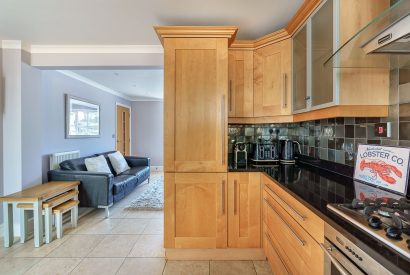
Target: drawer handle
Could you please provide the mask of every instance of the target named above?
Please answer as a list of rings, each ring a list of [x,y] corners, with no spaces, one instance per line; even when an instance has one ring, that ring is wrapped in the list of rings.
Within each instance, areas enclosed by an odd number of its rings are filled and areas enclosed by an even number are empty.
[[[305,221],[306,219],[306,217],[305,216],[301,214],[293,208],[278,196],[275,192],[269,185],[265,184],[265,185],[273,194],[276,200],[283,204],[284,205],[292,212],[302,221]]]
[[[301,246],[303,246],[305,245],[305,241],[298,236],[297,234],[291,227],[281,216],[274,208],[269,202],[266,198],[264,199],[267,204],[279,218],[282,222],[289,230],[290,232],[295,238],[297,240]]]
[[[268,242],[269,242],[272,249],[278,257],[281,262],[287,273],[287,274],[291,274],[288,269],[282,258],[278,252],[274,247],[273,242],[270,236],[266,233],[265,234],[266,238],[267,236]]]

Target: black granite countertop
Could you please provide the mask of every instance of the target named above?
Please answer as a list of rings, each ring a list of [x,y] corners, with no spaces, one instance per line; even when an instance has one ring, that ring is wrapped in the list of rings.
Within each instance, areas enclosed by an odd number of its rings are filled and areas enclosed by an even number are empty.
[[[286,191],[328,223],[359,246],[364,251],[380,262],[395,274],[402,273],[410,273],[410,261],[383,244],[334,214],[325,206],[330,203],[350,203],[355,197],[355,183],[351,177],[346,175],[346,171],[340,174],[319,168],[307,163],[299,161],[296,165],[278,165],[267,167],[255,167],[251,165],[244,167],[239,167],[229,166],[229,172],[264,172],[278,183]]]

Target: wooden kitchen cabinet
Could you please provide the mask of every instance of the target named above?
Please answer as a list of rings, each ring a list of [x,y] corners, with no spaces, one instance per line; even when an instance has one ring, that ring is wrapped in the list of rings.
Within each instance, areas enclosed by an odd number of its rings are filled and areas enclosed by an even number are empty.
[[[310,210],[308,209],[266,175],[261,174],[261,179],[263,190],[262,216],[263,224],[263,241],[264,249],[273,270],[278,269],[280,274],[284,272],[291,274],[323,274],[324,270],[324,257],[323,252],[319,244],[324,242],[324,221]]]
[[[227,173],[165,173],[164,183],[165,201],[164,210],[165,248],[227,248],[227,217],[228,213],[227,204]]]
[[[258,49],[254,52],[254,117],[264,117],[284,115],[290,115],[292,111],[291,104],[292,79],[291,68],[291,58],[292,42],[290,38]]]
[[[164,47],[164,171],[169,172],[227,172],[227,134],[228,112],[228,47],[238,28],[233,27],[170,27],[155,27]]]
[[[229,59],[228,76],[229,80],[228,87],[228,117],[253,117],[254,100],[253,85],[253,50],[229,50]]]
[[[233,248],[257,248],[261,247],[261,239],[260,235],[261,231],[261,207],[260,198],[261,190],[260,173],[249,173],[242,172],[238,173],[228,173],[228,247]]]

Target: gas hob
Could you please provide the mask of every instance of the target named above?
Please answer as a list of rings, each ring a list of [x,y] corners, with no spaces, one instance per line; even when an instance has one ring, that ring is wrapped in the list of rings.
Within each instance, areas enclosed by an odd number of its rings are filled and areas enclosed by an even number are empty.
[[[327,208],[363,231],[390,247],[404,256],[410,259],[410,200],[403,197],[400,198],[394,194],[393,197],[366,198],[354,199],[351,203],[335,204],[328,204]]]

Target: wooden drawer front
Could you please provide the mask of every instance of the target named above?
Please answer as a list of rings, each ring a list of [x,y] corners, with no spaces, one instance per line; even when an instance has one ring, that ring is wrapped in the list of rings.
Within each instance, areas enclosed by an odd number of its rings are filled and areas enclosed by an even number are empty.
[[[296,220],[318,243],[324,243],[324,221],[298,201],[280,187],[271,179],[265,175],[262,175],[262,181],[264,188],[286,212]]]
[[[297,273],[295,268],[291,264],[284,254],[281,248],[277,245],[277,241],[272,237],[272,235],[267,228],[266,224],[264,224],[263,229],[263,243],[264,251],[269,263],[272,270],[273,274],[277,274],[284,275],[293,274]]]
[[[323,253],[318,243],[277,203],[275,199],[266,192],[264,192],[264,210],[265,212],[266,224],[271,233],[273,238],[277,240],[278,244],[283,250],[298,272],[306,274],[308,269],[313,274],[323,274]]]

